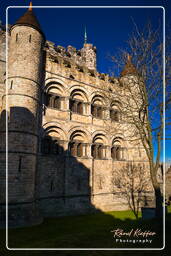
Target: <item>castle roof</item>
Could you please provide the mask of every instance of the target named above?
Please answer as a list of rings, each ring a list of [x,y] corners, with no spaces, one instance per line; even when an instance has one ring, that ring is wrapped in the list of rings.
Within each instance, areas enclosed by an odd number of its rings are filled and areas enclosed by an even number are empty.
[[[121,73],[120,75],[123,76],[131,74],[133,74],[137,75],[138,73],[137,69],[136,68],[132,62],[131,60],[132,58],[128,53],[127,57],[127,61],[124,68]]]
[[[39,32],[43,34],[42,30],[41,29],[40,25],[32,9],[32,5],[30,2],[30,6],[28,10],[18,19],[14,25],[21,25],[30,26],[34,28],[39,31]]]

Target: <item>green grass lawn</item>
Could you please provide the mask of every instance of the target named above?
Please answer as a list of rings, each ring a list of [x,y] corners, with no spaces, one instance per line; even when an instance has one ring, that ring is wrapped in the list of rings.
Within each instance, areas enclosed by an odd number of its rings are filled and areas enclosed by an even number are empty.
[[[24,228],[9,229],[9,237],[8,246],[11,248],[123,248],[127,247],[154,248],[162,248],[162,224],[155,220],[144,221],[140,218],[137,222],[130,211],[123,211],[121,212],[114,212],[100,213],[78,216],[54,218],[53,219],[47,218],[41,225]],[[129,231],[132,229],[136,230],[137,228],[143,231],[149,230],[157,233],[152,239],[152,244],[143,243],[145,244],[136,243],[138,244],[128,243],[117,243],[113,236],[112,230],[117,228],[124,229],[124,231]],[[2,243],[0,255],[47,255],[51,254],[58,255],[68,255],[66,256],[75,255],[122,255],[120,251],[111,252],[107,251],[84,251],[80,252],[72,251],[59,252],[39,251],[8,251],[3,248],[5,243],[5,230],[1,230],[2,237],[1,241]],[[168,237],[170,236],[171,224],[171,215],[168,213],[167,220],[167,231]],[[141,255],[145,255],[144,251],[135,254]],[[154,252],[158,255],[165,255],[160,252]],[[133,252],[125,251],[128,255]]]

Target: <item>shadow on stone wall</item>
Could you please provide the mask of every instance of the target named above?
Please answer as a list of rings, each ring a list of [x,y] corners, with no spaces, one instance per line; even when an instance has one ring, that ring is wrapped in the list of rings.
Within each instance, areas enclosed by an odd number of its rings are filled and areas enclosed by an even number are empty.
[[[49,145],[45,146],[50,148],[46,152],[45,148],[39,147],[43,152],[39,153],[37,166],[36,185],[36,199],[38,204],[41,211],[44,216],[52,217],[70,215],[75,215],[88,213],[93,212],[98,210],[91,204],[92,187],[89,185],[93,182],[90,181],[90,169],[86,167],[83,161],[89,161],[89,159],[83,158],[79,158],[72,156],[70,150],[64,150],[64,148],[58,144],[56,140],[52,140],[49,136]]]
[[[1,222],[0,226],[5,226],[5,213],[6,207],[5,203],[6,201],[5,197],[6,189],[6,117],[8,124],[8,167],[7,171],[8,179],[8,222],[9,226],[20,226],[36,224],[40,223],[40,217],[36,208],[34,200],[35,200],[34,195],[35,172],[37,149],[37,135],[36,137],[37,118],[27,107],[11,106],[9,112],[3,110],[0,117],[0,164],[0,169],[1,195],[0,199],[1,215]]]

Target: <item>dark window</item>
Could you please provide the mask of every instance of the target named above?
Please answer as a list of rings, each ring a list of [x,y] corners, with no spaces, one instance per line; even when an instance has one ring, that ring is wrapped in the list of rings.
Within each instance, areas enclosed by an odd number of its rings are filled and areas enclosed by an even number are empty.
[[[103,113],[102,107],[98,107],[97,110],[97,116],[98,118],[102,118],[102,111]]]
[[[31,35],[29,35],[29,41],[31,44]]]
[[[83,156],[83,144],[79,142],[70,142],[70,152],[72,156],[78,156],[79,157]]]
[[[79,114],[83,114],[83,102],[78,101],[76,100],[70,99],[70,106],[69,106],[71,111]]]
[[[70,75],[71,80],[72,79],[75,79],[74,76]]]
[[[10,89],[12,89],[13,85],[13,79],[11,82]]]
[[[60,109],[61,107],[61,100],[59,96],[56,96],[54,99],[54,108]]]
[[[54,96],[52,95],[48,95],[48,98],[49,102],[48,100],[49,105],[47,106],[52,107],[54,106]]]
[[[61,109],[61,97],[53,94],[45,94],[45,103],[47,107],[55,108],[57,109]]]
[[[18,168],[18,172],[21,172],[21,166],[22,156],[19,156],[19,163]]]
[[[116,158],[117,160],[121,160],[121,147],[117,147],[116,150]]]
[[[91,114],[94,116],[96,116],[96,109],[94,105],[91,105]]]
[[[95,105],[92,104],[91,107],[91,114],[95,117],[99,118],[103,118],[103,108],[101,106]]]
[[[72,156],[76,156],[76,146],[75,142],[71,142],[70,145],[70,151]]]
[[[103,159],[104,157],[103,152],[104,146],[101,144],[93,144],[91,148],[91,154],[93,158],[98,159]]]
[[[83,103],[82,102],[78,102],[77,107],[77,113],[82,114],[83,114]]]
[[[16,43],[18,40],[18,32],[16,35]]]
[[[83,147],[82,143],[79,143],[77,146],[77,156],[80,157],[83,155]]]
[[[111,120],[115,121],[119,121],[119,111],[117,110],[112,109],[111,111],[110,109],[110,116]]]
[[[52,192],[54,187],[53,184],[54,186],[54,180],[51,180],[50,187],[50,192]]]
[[[98,148],[98,158],[101,159],[103,158],[103,145],[99,145]]]
[[[69,109],[72,111],[74,111],[74,101],[71,99],[70,98],[69,105]]]
[[[59,145],[59,141],[60,140],[56,139],[51,138],[53,137],[47,136],[46,137],[42,139],[42,149],[41,149],[43,154],[51,154],[58,155],[63,153],[63,149],[62,146]]]
[[[117,161],[121,160],[121,147],[119,146],[113,146],[111,150],[111,156],[113,160],[119,160]]]
[[[93,158],[96,158],[96,145],[92,145],[91,150],[91,154]]]

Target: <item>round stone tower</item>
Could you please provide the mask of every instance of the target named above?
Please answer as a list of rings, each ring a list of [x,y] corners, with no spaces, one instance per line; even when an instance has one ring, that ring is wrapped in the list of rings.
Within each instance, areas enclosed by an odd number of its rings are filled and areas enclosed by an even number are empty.
[[[35,183],[36,165],[38,145],[38,140],[41,100],[41,93],[44,74],[43,65],[43,48],[45,39],[38,22],[30,5],[30,7],[26,13],[10,28],[10,35],[8,57],[7,84],[8,92],[3,98],[3,110],[7,112],[8,120],[8,222],[9,226],[21,226],[37,224],[42,220],[37,209],[35,201]],[[3,129],[1,129],[1,137],[4,141],[5,135]],[[2,203],[5,202],[5,195],[2,199]],[[2,154],[6,150],[1,147]],[[5,103],[7,100],[7,108],[5,108]],[[5,114],[2,110],[2,116]]]

